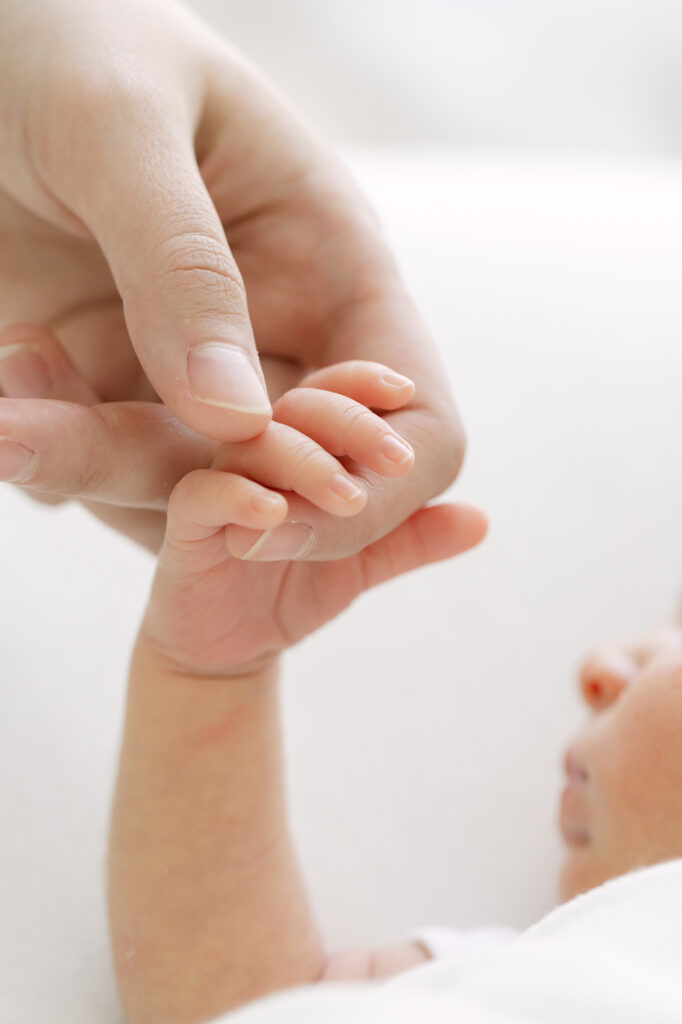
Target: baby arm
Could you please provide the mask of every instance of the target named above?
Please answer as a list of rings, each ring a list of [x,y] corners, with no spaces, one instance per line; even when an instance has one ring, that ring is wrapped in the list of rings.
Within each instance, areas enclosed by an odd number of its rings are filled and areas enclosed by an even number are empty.
[[[382,409],[391,398],[375,369],[357,364],[352,372],[338,370],[345,394],[333,393],[332,370],[318,380],[317,417],[310,417],[310,396],[289,392],[283,399],[287,423],[274,422],[260,438],[220,450],[215,468],[189,474],[176,488],[169,507],[168,527],[150,602],[132,660],[126,722],[112,821],[109,864],[109,902],[115,965],[126,1013],[133,1024],[187,1024],[207,1020],[269,991],[326,977],[352,977],[387,972],[387,960],[361,957],[327,960],[308,902],[286,823],[277,684],[278,652],[329,620],[365,589],[398,574],[467,549],[482,538],[486,523],[479,511],[463,505],[422,509],[396,530],[361,553],[333,562],[248,562],[230,553],[289,520],[300,501],[310,502],[332,514],[350,515],[364,504],[363,494],[343,500],[328,484],[335,477],[354,479],[330,451],[389,475],[409,471],[410,465],[382,465],[381,444],[394,431],[381,419],[356,402]],[[424,958],[417,950],[399,951],[401,966]]]
[[[231,1008],[274,989],[313,980],[323,974],[325,963],[321,941],[309,908],[287,828],[284,802],[276,662],[249,675],[209,679],[176,671],[141,636],[132,660],[126,729],[113,814],[109,866],[109,902],[115,964],[124,1006],[132,1024],[176,1024],[209,1020]]]

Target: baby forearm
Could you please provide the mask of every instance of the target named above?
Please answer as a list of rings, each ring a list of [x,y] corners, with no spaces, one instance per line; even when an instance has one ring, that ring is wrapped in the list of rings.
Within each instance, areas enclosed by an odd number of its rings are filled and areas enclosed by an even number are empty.
[[[187,1024],[206,1020],[273,989],[316,979],[323,970],[323,956],[288,834],[284,802],[276,664],[249,678],[209,679],[177,674],[140,638],[133,657],[126,722],[111,828],[109,863],[109,902],[114,958],[124,1006],[131,1024]]]

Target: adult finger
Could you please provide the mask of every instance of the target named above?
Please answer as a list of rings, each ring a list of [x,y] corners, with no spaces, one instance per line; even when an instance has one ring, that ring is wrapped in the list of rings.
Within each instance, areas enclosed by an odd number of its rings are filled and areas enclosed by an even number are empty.
[[[78,133],[79,150],[71,165],[78,170],[64,186],[65,198],[97,240],[107,260],[123,302],[130,337],[142,365],[157,393],[184,423],[207,436],[221,440],[239,441],[259,434],[271,419],[271,409],[257,355],[242,277],[229,248],[223,228],[198,169],[193,148],[193,112],[188,109],[188,98],[170,84],[168,95],[160,99],[157,89],[150,96],[139,82],[135,87],[117,86],[105,100],[87,101],[83,113],[86,123]]]
[[[0,387],[7,398],[52,398],[87,406],[98,404],[101,400],[94,388],[78,371],[57,339],[47,330],[37,325],[17,324],[0,331]]]
[[[22,324],[9,327],[0,332],[0,388],[8,398],[42,398],[69,401],[86,406],[99,404],[100,398],[93,387],[76,368],[59,342],[48,330],[35,325]],[[165,512],[106,504],[96,501],[83,500],[83,504],[97,518],[113,529],[128,536],[152,552],[158,552],[165,530]],[[33,499],[43,504],[56,505],[71,499],[65,495],[25,488]]]
[[[92,386],[76,369],[57,339],[44,328],[29,324],[17,324],[6,328],[0,332],[0,393],[9,398],[55,398],[87,405],[96,404],[101,400]],[[66,495],[37,491],[26,488],[31,497],[42,504],[55,506],[71,499]],[[8,450],[5,445],[5,460]],[[9,468],[5,465],[6,475]]]
[[[487,518],[480,508],[474,505],[462,503],[431,506],[421,509],[389,534],[354,556],[362,563],[366,590],[390,579],[430,563],[441,561],[466,552],[482,541],[487,531]]]
[[[193,469],[210,465],[215,453],[215,443],[196,434],[178,422],[168,408],[156,403],[108,403],[90,407],[54,400],[2,398],[0,402],[0,478],[42,491],[141,508],[165,509],[171,489],[183,475]]]

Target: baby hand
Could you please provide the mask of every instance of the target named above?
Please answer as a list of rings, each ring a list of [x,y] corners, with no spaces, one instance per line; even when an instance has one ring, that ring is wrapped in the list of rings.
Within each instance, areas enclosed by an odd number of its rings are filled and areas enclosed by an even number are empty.
[[[265,532],[233,526],[225,532],[229,551],[237,557],[261,560],[327,559],[316,553],[320,538],[333,527],[333,517],[352,517],[365,510],[367,494],[362,476],[351,476],[348,469],[369,470],[376,476],[393,479],[407,474],[415,463],[412,448],[385,420],[371,412],[370,408],[394,411],[407,405],[414,394],[413,382],[379,364],[354,360],[317,371],[304,379],[299,386],[288,391],[274,404],[274,421],[263,435],[249,444],[223,444],[213,467],[233,470],[287,493],[288,511],[285,523]]]
[[[485,533],[485,518],[477,508],[444,506],[421,510],[384,538],[359,553],[334,561],[292,561],[314,545],[311,516],[356,516],[367,503],[366,491],[351,471],[358,464],[385,478],[408,474],[414,462],[411,449],[382,418],[368,408],[395,409],[407,404],[414,392],[410,382],[399,378],[397,386],[386,366],[354,362],[321,370],[275,403],[273,423],[256,439],[222,445],[211,469],[189,472],[174,489],[169,504],[167,530],[142,635],[179,670],[201,675],[245,675],[338,614],[364,590],[384,580],[434,560],[448,557],[475,545]]]

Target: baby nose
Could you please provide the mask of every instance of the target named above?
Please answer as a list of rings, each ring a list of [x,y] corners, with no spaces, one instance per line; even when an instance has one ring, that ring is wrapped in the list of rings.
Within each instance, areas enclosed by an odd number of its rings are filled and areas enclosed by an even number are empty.
[[[634,663],[623,650],[611,649],[597,652],[586,659],[581,668],[579,675],[579,683],[582,695],[587,704],[595,710],[600,710],[608,706],[616,700],[634,675]]]

